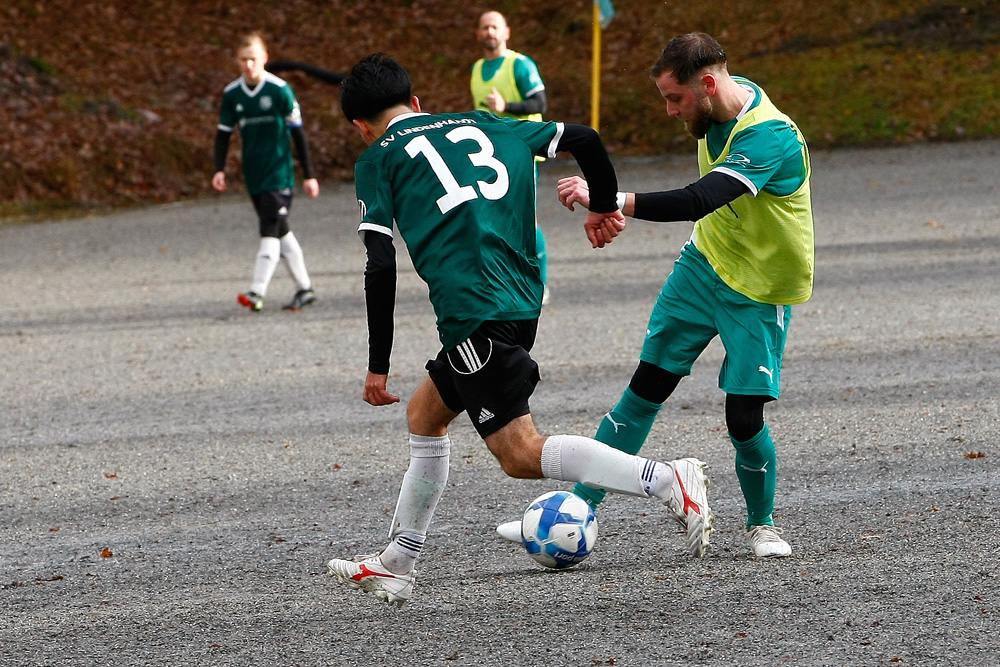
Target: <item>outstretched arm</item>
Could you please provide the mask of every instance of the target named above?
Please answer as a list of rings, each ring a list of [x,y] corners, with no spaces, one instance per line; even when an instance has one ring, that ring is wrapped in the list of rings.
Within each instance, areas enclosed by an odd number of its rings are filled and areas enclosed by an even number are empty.
[[[728,204],[749,191],[744,183],[729,175],[713,171],[685,188],[651,193],[619,193],[618,198],[623,212],[627,215],[640,219],[657,222],[696,221],[713,211]],[[588,181],[577,176],[560,179],[557,186],[560,203],[574,211],[574,204],[578,203],[588,209],[590,205]]]
[[[651,193],[638,193],[634,195],[633,216],[639,219],[657,222],[696,221],[715,210],[728,204],[750,191],[744,183],[733,177],[723,173],[713,171],[684,188]]]
[[[277,60],[268,62],[264,67],[267,71],[275,73],[284,71],[295,70],[301,71],[319,80],[332,85],[340,85],[345,78],[344,74],[298,61],[288,60]]]

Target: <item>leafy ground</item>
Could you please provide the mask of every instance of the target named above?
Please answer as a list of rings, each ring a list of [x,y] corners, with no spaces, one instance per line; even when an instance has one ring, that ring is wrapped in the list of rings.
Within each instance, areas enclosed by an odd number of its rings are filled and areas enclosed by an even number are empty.
[[[250,14],[243,5],[216,0],[71,2],[67,0],[8,0],[0,10],[0,121],[6,131],[0,139],[0,217],[9,220],[50,218],[66,212],[193,198],[210,193],[211,149],[221,88],[236,76],[231,49],[239,33],[258,28],[269,37],[272,58],[301,59],[340,71],[373,50],[389,52],[408,66],[425,109],[452,112],[468,108],[468,67],[479,54],[472,30],[482,8],[443,0],[264,0]],[[826,1],[802,0],[728,3],[724,13],[713,3],[620,2],[616,3],[617,16],[603,35],[601,131],[614,154],[621,156],[662,154],[692,147],[679,124],[666,118],[645,72],[667,39],[678,32],[701,30],[715,34],[727,49],[732,70],[764,84],[774,101],[797,120],[814,148],[996,136],[1000,114],[1000,0],[971,0],[963,4],[915,0]],[[590,122],[591,0],[500,1],[492,5],[507,14],[515,33],[510,44],[537,60],[549,92],[551,118]],[[335,89],[299,74],[288,74],[304,109],[313,157],[321,179],[347,179],[362,144],[340,115]],[[238,174],[238,140],[230,155],[232,176]]]

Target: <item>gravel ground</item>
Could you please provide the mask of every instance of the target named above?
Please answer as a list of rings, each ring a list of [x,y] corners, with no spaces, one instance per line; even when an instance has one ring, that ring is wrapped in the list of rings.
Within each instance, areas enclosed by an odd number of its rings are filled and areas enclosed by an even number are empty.
[[[783,399],[767,408],[781,463],[776,516],[795,552],[789,560],[756,562],[741,534],[743,510],[715,376],[724,351],[714,342],[662,411],[644,453],[660,460],[695,454],[709,461],[717,530],[708,556],[691,561],[665,507],[638,498],[615,498],[602,505],[598,548],[583,566],[559,573],[545,571],[492,531],[553,484],[506,479],[463,416],[454,426],[451,477],[420,566],[414,597],[401,610],[333,584],[324,561],[381,547],[407,460],[404,407],[373,408],[360,401],[366,358],[362,268],[352,185],[326,184],[319,200],[296,199],[292,218],[321,300],[297,315],[279,310],[295,286],[280,268],[261,314],[237,306],[235,294],[246,289],[257,241],[251,205],[242,195],[62,223],[0,227],[0,353],[4,367],[0,390],[0,665],[80,665],[996,665],[1000,611],[997,425],[1000,421],[1000,202],[996,197],[999,142],[815,154],[813,183],[817,238],[817,281],[813,300],[795,308],[786,355]],[[549,241],[552,301],[543,314],[536,353],[544,377],[531,404],[541,431],[592,433],[634,369],[648,312],[691,225],[634,223],[610,248],[591,251],[576,215],[558,209],[552,185],[573,163],[559,159],[543,167],[540,213]],[[437,343],[425,289],[408,267],[400,275],[392,387],[406,399]],[[621,162],[622,188],[644,190],[682,186],[695,177],[693,158]]]

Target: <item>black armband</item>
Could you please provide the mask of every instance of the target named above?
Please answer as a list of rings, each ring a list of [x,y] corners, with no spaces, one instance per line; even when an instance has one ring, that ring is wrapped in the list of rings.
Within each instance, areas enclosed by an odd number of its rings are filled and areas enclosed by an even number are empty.
[[[225,172],[226,163],[231,136],[231,132],[229,132],[219,129],[216,134],[214,144],[214,152],[215,172]]]
[[[556,150],[572,152],[582,171],[590,192],[590,211],[601,213],[610,213],[618,210],[616,197],[618,187],[616,174],[605,146],[596,130],[584,125],[566,123]]]
[[[652,193],[635,193],[633,218],[656,222],[696,221],[715,210],[730,203],[749,191],[746,185],[737,179],[724,173],[713,171],[684,188]]]
[[[378,232],[366,231],[362,233],[367,255],[364,278],[366,309],[369,334],[369,352],[368,371],[378,374],[388,374],[394,331],[394,310],[397,274],[395,252],[391,236]]]
[[[290,129],[291,134],[303,172],[303,179],[309,179],[314,178],[313,169],[304,130],[301,126]]]

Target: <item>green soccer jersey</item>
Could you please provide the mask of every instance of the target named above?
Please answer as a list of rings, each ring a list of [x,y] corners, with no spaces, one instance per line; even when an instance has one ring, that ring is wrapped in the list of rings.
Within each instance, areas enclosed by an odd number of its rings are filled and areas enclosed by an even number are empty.
[[[356,189],[362,216],[359,232],[371,231],[393,235],[393,222],[404,240],[417,273],[428,284],[430,301],[435,309],[440,340],[447,350],[459,345],[484,321],[538,318],[543,286],[535,249],[535,214],[534,155],[553,157],[563,130],[562,123],[521,121],[478,112],[454,114],[407,113],[393,119],[385,133],[360,156],[355,167]]]
[[[301,112],[291,87],[282,79],[266,71],[256,88],[250,89],[243,77],[231,82],[224,90],[218,129],[230,133],[238,126],[242,140],[242,167],[249,194],[254,195],[262,192],[286,189],[294,187],[294,168],[291,151],[290,129],[302,125]]]
[[[752,93],[747,105],[736,118],[722,124],[713,123],[705,139],[710,159],[714,161],[724,151],[728,151],[727,158],[713,169],[734,177],[744,183],[755,197],[760,190],[778,196],[785,196],[798,190],[807,178],[802,138],[787,118],[766,119],[752,124],[739,123],[747,116],[757,111],[768,98],[756,84],[742,77],[734,76],[734,80]]]

